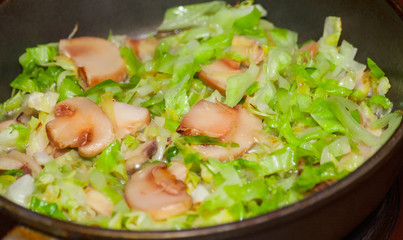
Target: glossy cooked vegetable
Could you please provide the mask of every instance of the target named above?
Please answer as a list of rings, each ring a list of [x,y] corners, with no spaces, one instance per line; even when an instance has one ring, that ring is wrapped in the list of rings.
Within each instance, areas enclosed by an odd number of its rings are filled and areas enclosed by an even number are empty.
[[[147,229],[181,229],[205,226],[240,220],[262,214],[293,203],[333,183],[353,171],[385,143],[400,123],[401,111],[391,112],[392,104],[385,95],[390,87],[388,79],[375,62],[368,58],[368,67],[353,60],[357,50],[345,40],[340,43],[341,21],[338,17],[326,17],[323,35],[319,40],[297,44],[297,33],[277,27],[263,18],[267,13],[262,7],[247,1],[232,7],[222,2],[216,1],[168,9],[157,33],[141,39],[110,35],[108,40],[95,37],[78,37],[27,49],[19,60],[23,70],[11,84],[14,90],[11,98],[0,105],[0,189],[3,196],[36,212],[64,220],[110,228],[138,230]]]

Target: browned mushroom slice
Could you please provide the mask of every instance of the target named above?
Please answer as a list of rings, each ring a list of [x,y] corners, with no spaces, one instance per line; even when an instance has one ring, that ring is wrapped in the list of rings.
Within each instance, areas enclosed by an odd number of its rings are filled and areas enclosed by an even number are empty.
[[[206,158],[214,158],[218,159],[222,161],[226,161],[234,159],[240,156],[251,148],[256,141],[261,132],[263,127],[261,120],[256,117],[240,106],[237,106],[233,109],[236,110],[237,114],[234,126],[231,131],[222,141],[229,143],[235,143],[239,144],[239,147],[223,147],[215,145],[194,145],[193,148],[200,152]]]
[[[317,54],[319,50],[319,46],[317,42],[316,41],[312,41],[302,46],[299,50],[300,51],[306,51],[308,52],[311,59]]]
[[[169,172],[166,165],[162,163],[156,163],[148,166],[132,175],[125,188],[125,199],[130,208],[131,208],[147,212],[154,220],[162,220],[182,213],[188,210],[192,207],[192,198],[186,191],[186,185],[181,181],[176,179],[174,175]]]
[[[117,82],[121,82],[126,76],[126,67],[125,62],[121,56],[118,48],[112,43],[104,39],[95,37],[81,37],[77,38],[60,40],[59,45],[59,53],[72,59],[76,65],[80,74],[83,79],[84,83],[82,87],[86,89],[106,80],[111,79]]]
[[[129,151],[125,153],[126,164],[126,169],[127,173],[131,174],[132,173],[137,169],[144,163],[148,161],[151,157],[153,155],[157,152],[158,147],[157,145],[157,141],[154,139],[147,142],[141,144],[133,151]]]
[[[114,102],[114,114],[116,122],[116,137],[120,139],[125,137],[141,129],[146,126],[150,123],[150,116],[149,112],[147,108],[139,107],[132,105],[120,102]]]
[[[315,57],[319,50],[319,46],[317,42],[316,41],[312,41],[308,43],[303,45],[298,51],[299,52],[308,52],[309,58],[312,59]],[[304,59],[307,61],[310,59]]]
[[[26,164],[20,159],[16,159],[12,156],[9,155],[11,154],[4,154],[0,155],[0,170],[9,170],[16,169],[20,169]]]
[[[237,61],[224,58],[220,59],[220,61],[221,61],[225,64],[232,69],[239,70],[241,66],[241,62]]]
[[[126,45],[130,46],[135,51],[136,55],[140,61],[144,62],[152,59],[154,55],[154,51],[158,44],[159,44],[159,40],[153,37],[149,37],[151,38],[135,39],[126,38]]]
[[[55,119],[51,121],[46,125],[46,129],[49,140],[55,147],[61,149],[69,147],[73,148],[77,147],[80,154],[85,157],[92,157],[98,154],[114,140],[113,126],[110,120],[97,104],[96,104],[87,98],[81,97],[74,97],[58,103],[54,106]]]
[[[249,64],[249,59],[253,61],[254,64],[258,64],[264,60],[265,54],[263,50],[260,46],[260,42],[254,39],[243,36],[237,35],[236,34],[233,38],[231,47],[231,51],[237,52],[239,54],[244,58],[248,58],[247,64],[248,62]]]
[[[185,181],[188,171],[188,170],[184,164],[178,161],[172,161],[171,164],[172,165],[168,167],[169,172],[173,174],[177,179],[181,181]]]
[[[90,187],[86,193],[87,204],[99,214],[99,215],[112,216],[114,206],[112,201],[110,200],[104,195],[102,193],[95,190],[91,188]]]
[[[235,63],[231,60],[225,59],[220,59],[209,65],[203,65],[200,72],[198,72],[198,77],[202,80],[209,86],[214,89],[217,89],[221,94],[225,94],[226,89],[227,85],[227,80],[229,77],[237,75],[246,71],[240,69],[239,64]]]
[[[237,148],[231,148],[231,152],[234,157],[238,157],[244,153],[249,150],[252,145],[257,142],[257,140],[262,131],[263,127],[262,121],[258,118],[249,112],[245,109],[238,105],[235,108],[238,113],[237,121],[234,128],[233,133],[226,142],[233,142],[237,143],[241,146]]]
[[[26,172],[24,173],[30,174],[35,177],[36,175],[40,173],[42,169],[40,165],[37,163],[33,157],[17,151],[13,150],[12,152],[0,154],[0,170],[22,169]]]
[[[192,107],[189,111],[183,118],[177,130],[178,133],[188,136],[203,135],[220,138],[221,139],[228,135],[232,129],[237,116],[237,112],[232,108],[224,104],[220,103],[215,103],[209,102],[205,100],[201,100]]]

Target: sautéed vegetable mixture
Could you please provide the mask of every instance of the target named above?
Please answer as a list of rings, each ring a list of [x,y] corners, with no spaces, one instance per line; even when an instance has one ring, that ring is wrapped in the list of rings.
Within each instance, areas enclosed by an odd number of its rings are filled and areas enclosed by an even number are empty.
[[[291,204],[328,186],[352,172],[383,145],[399,125],[402,117],[401,111],[391,112],[392,103],[385,95],[391,86],[383,71],[368,57],[366,66],[354,60],[357,49],[345,40],[341,40],[341,18],[332,16],[325,18],[323,35],[318,39],[299,44],[297,32],[275,26],[264,18],[267,10],[249,0],[232,7],[221,1],[169,8],[158,30],[143,39],[111,34],[107,39],[92,36],[71,38],[27,49],[19,59],[23,71],[10,84],[13,89],[11,98],[0,105],[0,191],[4,197],[33,211],[62,220],[108,228],[136,230],[194,228],[242,220],[269,212]]]

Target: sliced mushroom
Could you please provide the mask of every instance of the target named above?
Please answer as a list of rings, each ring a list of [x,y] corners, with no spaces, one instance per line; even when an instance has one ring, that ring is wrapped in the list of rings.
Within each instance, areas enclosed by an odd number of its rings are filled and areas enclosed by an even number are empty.
[[[202,124],[209,126],[209,122],[216,124],[220,123],[220,126],[226,126],[225,122],[229,120],[233,122],[226,127],[230,129],[223,131],[225,133],[220,139],[222,142],[239,144],[239,147],[231,147],[230,143],[228,147],[224,147],[216,145],[193,145],[193,148],[200,152],[206,158],[215,158],[224,161],[231,160],[241,155],[250,149],[253,144],[255,143],[263,128],[261,120],[256,117],[240,106],[237,106],[231,109],[235,112],[234,119],[230,118],[223,114],[212,114],[210,108],[210,104],[202,105],[204,108],[194,105],[199,108],[198,110],[198,115],[204,118],[200,119],[193,117],[190,120],[189,126],[197,127],[197,124]],[[218,133],[222,133],[219,126],[213,133],[219,136]],[[205,132],[200,131],[192,131],[200,135],[206,135]],[[188,114],[192,112],[191,108]],[[184,119],[188,116],[185,115],[183,119]],[[208,136],[215,136],[211,134]],[[215,103],[216,105],[221,103]]]
[[[63,155],[69,151],[65,149],[61,149],[54,147],[56,146],[50,145],[49,145],[45,148],[45,152],[49,154],[47,155],[54,156],[52,157],[57,158]]]
[[[113,210],[114,210],[114,206],[113,202],[100,192],[97,191],[91,188],[89,188],[89,189],[86,193],[87,204],[93,209],[100,215],[108,216],[112,216]]]
[[[132,105],[120,102],[114,102],[114,112],[117,130],[116,128],[116,137],[120,139],[125,137],[141,129],[146,126],[150,123],[150,116],[149,112],[147,108],[139,107]]]
[[[177,179],[184,182],[186,178],[188,171],[188,170],[184,164],[178,161],[172,161],[171,164],[172,165],[168,167],[169,172],[175,176],[176,178]]]
[[[238,116],[237,121],[234,128],[229,136],[224,139],[225,142],[231,143],[235,143],[239,144],[239,147],[233,147],[229,146],[225,148],[220,146],[214,145],[195,145],[194,148],[201,153],[202,153],[205,158],[215,158],[224,161],[231,160],[237,158],[250,149],[257,140],[258,135],[261,133],[262,128],[262,124],[261,120],[249,113],[244,109],[240,107],[235,107],[238,111]]]
[[[227,141],[237,143],[241,146],[238,148],[231,148],[233,156],[237,157],[241,155],[248,150],[255,143],[256,143],[259,136],[263,128],[263,125],[261,120],[249,112],[245,109],[238,105],[239,106],[235,106],[236,111],[237,109],[238,115],[237,122],[235,126],[232,134]]]
[[[18,123],[17,121],[13,119],[14,120],[9,120],[1,122],[0,123],[0,132],[4,130],[6,128],[12,125],[12,124],[16,124]]]
[[[0,155],[0,170],[25,169],[23,170],[28,174],[30,174],[35,177],[36,175],[40,173],[42,169],[40,165],[37,163],[33,157],[17,151],[15,150],[12,151],[8,153],[4,153]]]
[[[240,69],[240,65],[234,61],[226,59],[220,59],[209,65],[203,65],[200,72],[198,72],[198,77],[202,80],[209,86],[214,89],[217,89],[221,94],[225,94],[226,89],[227,85],[227,80],[229,77],[237,75],[242,73],[246,71]]]
[[[234,125],[237,115],[237,111],[234,109],[224,104],[220,103],[214,103],[204,100],[200,100],[202,101],[197,102],[183,118],[177,130],[177,132],[183,135],[189,136],[204,135],[212,137],[216,137],[222,139],[230,133]]]
[[[240,69],[241,67],[241,62],[237,61],[224,58],[220,59],[220,61],[221,61],[231,68],[232,69]]]
[[[51,121],[46,125],[46,129],[49,140],[56,148],[63,149],[69,147],[73,148],[77,147],[80,154],[85,157],[92,157],[98,154],[114,140],[113,126],[110,120],[97,104],[96,104],[87,98],[81,97],[74,97],[58,103],[54,106],[55,119]]]
[[[128,174],[131,174],[137,169],[144,163],[148,161],[151,157],[153,155],[157,152],[158,148],[157,141],[154,139],[147,142],[141,144],[133,151],[129,151],[125,153],[126,164],[126,170]]]
[[[135,52],[140,61],[144,62],[153,59],[154,55],[154,51],[158,44],[159,44],[159,40],[153,37],[148,37],[150,38],[137,39],[133,39],[127,38],[126,41],[126,45],[131,46],[132,48]]]
[[[303,45],[298,51],[301,52],[308,52],[309,58],[312,59],[315,57],[319,50],[319,44],[315,41],[310,41],[310,42]],[[308,60],[307,58],[306,60]]]
[[[16,159],[11,156],[8,155],[10,154],[2,154],[4,155],[0,155],[0,169],[3,170],[21,169],[25,164],[21,159]]]
[[[117,82],[121,82],[126,76],[126,67],[125,62],[121,56],[118,48],[112,43],[104,39],[95,37],[78,37],[80,38],[64,39],[60,40],[59,45],[59,53],[72,59],[76,65],[80,74],[83,79],[84,83],[82,87],[86,89],[91,87],[103,81],[110,79]]]
[[[236,34],[233,38],[231,47],[231,51],[237,52],[239,54],[244,58],[248,58],[248,60],[243,62],[245,62],[248,66],[249,65],[249,61],[252,60],[254,64],[258,64],[264,60],[265,54],[263,50],[260,46],[260,42],[254,39],[243,36],[237,35]]]
[[[186,191],[186,185],[169,172],[166,165],[163,163],[156,163],[148,166],[132,175],[125,188],[125,199],[130,208],[147,212],[154,220],[163,220],[170,217],[175,216],[188,210],[192,207],[192,199]]]

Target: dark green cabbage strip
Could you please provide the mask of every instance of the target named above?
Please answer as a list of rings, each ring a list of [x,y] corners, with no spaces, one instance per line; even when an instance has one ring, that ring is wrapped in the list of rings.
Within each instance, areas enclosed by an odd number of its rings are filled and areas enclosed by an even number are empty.
[[[42,214],[56,218],[62,220],[66,220],[66,218],[63,213],[59,208],[57,204],[53,203],[47,203],[46,201],[40,200],[40,199],[36,197],[32,197],[31,202],[29,208],[34,211]]]
[[[63,58],[56,59],[54,58],[58,55],[56,42],[44,45],[39,45],[33,48],[27,48],[25,53],[20,56],[19,61],[22,68],[22,73],[17,76],[9,85],[13,88],[13,92],[11,98],[5,102],[0,104],[0,120],[15,117],[20,111],[26,99],[27,94],[35,92],[40,92],[57,91],[59,95],[59,101],[80,95],[82,91],[75,74],[76,68],[73,62],[64,60]]]

